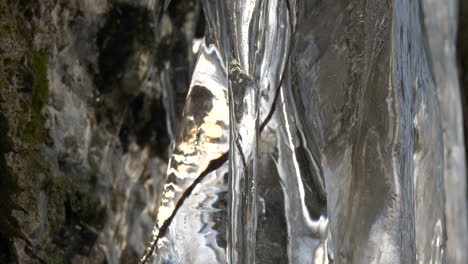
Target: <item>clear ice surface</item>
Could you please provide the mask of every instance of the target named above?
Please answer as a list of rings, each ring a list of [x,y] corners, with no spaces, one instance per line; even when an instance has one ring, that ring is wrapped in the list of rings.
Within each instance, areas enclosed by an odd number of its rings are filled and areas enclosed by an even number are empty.
[[[202,0],[207,28],[203,39],[193,40],[199,54],[175,140],[153,235],[158,241],[150,246],[149,262],[158,263],[468,263],[467,219],[465,157],[460,98],[455,52],[457,0],[384,1],[250,0]],[[204,171],[229,152],[229,160],[219,164],[198,182]]]

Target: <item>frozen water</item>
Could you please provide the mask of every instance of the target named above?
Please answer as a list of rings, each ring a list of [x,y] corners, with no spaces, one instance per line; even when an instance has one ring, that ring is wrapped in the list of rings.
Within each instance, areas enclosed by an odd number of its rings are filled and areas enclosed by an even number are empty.
[[[203,2],[207,28],[202,42],[175,142],[154,233],[155,243],[149,252],[157,263],[467,263],[465,158],[460,100],[454,48],[457,4],[456,0],[330,1],[305,0],[301,1],[210,0]]]

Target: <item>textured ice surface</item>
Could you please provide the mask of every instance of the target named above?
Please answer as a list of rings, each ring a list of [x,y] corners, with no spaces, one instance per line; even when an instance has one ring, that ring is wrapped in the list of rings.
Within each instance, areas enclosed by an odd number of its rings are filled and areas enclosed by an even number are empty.
[[[438,125],[442,128],[443,138],[443,164],[439,166],[443,167],[443,177],[445,189],[446,242],[446,263],[468,263],[468,242],[467,231],[466,174],[465,155],[462,120],[462,112],[457,69],[457,61],[455,51],[458,11],[458,1],[454,0],[437,1],[433,0],[422,0],[424,23],[426,27],[426,38],[429,46],[428,51],[430,55],[433,77],[435,83],[440,106],[441,123]]]
[[[467,263],[465,156],[462,133],[462,120],[454,50],[457,4],[455,0],[331,1],[305,0],[301,1],[212,0],[203,2],[207,29],[199,47],[198,56],[171,158],[154,234],[158,240],[152,260],[156,263]],[[229,163],[219,164],[191,190],[200,174],[229,151]]]

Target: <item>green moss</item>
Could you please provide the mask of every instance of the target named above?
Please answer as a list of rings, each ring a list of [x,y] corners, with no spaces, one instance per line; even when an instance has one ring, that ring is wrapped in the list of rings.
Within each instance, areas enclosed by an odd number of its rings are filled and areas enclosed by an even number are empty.
[[[31,240],[27,235],[36,234],[40,223],[38,207],[39,194],[44,187],[44,175],[50,175],[49,165],[44,159],[43,153],[36,147],[44,139],[44,118],[41,114],[42,109],[48,100],[47,55],[46,51],[37,51],[34,47],[34,33],[35,27],[32,18],[39,4],[38,1],[22,0],[21,6],[15,1],[0,1],[0,39],[9,39],[8,43],[0,42],[0,48],[7,50],[0,58],[0,203],[0,263],[17,263],[17,247],[14,243],[18,238],[27,242]],[[35,246],[34,250],[42,254],[42,249],[47,247],[56,248],[48,241],[44,241],[44,245]],[[58,256],[59,252],[54,252],[53,257]],[[55,263],[65,263],[59,260]]]
[[[1,30],[6,32],[7,33],[11,33],[11,29],[10,25],[4,25]]]
[[[41,52],[37,52],[32,55],[31,60],[31,65],[34,72],[34,80],[32,96],[32,103],[31,107],[33,112],[38,113],[40,112],[45,103],[47,103],[48,95],[49,91],[48,90],[47,67],[47,57],[45,53]]]
[[[5,159],[5,154],[11,151],[13,142],[12,143],[7,133],[0,137],[0,212],[0,244],[3,244],[0,254],[0,260],[7,261],[4,263],[8,263],[16,261],[15,253],[11,249],[11,238],[17,237],[25,239],[19,223],[13,216],[13,210],[23,209],[16,200],[14,196],[20,189],[17,183],[15,175],[12,172]],[[0,113],[0,131],[5,132],[9,131],[8,120]]]
[[[47,103],[49,91],[48,89],[47,66],[47,55],[43,52],[34,52],[30,57],[30,62],[33,75],[31,102],[30,109],[24,112],[20,118],[18,124],[18,131],[19,135],[23,141],[29,147],[33,147],[43,140],[44,120],[41,114],[42,107]]]
[[[67,263],[65,255],[63,250],[59,249],[55,247],[51,247],[49,246],[44,250],[46,253],[47,258],[45,259],[46,263],[51,264],[58,264]]]
[[[41,141],[42,137],[43,128],[43,124],[41,118],[38,114],[34,113],[25,113],[20,119],[18,123],[18,132],[20,136],[23,141],[23,143],[27,144],[23,150],[22,148],[22,152],[26,151],[30,147],[34,146]]]
[[[33,42],[36,28],[33,21],[37,18],[39,2],[30,0],[10,1],[0,1],[0,39],[9,39],[8,46],[0,44],[1,49],[7,47],[10,52],[0,55],[0,135],[0,207],[0,263],[17,263],[18,249],[15,243],[20,239],[30,241],[29,235],[41,240],[39,244],[34,244],[32,250],[44,259],[44,263],[69,263],[75,254],[87,255],[97,238],[97,231],[102,229],[105,219],[105,209],[95,194],[74,181],[73,175],[52,175],[50,166],[39,146],[45,139],[46,131],[44,127],[45,118],[41,113],[49,98],[47,47],[43,46],[45,50],[36,50]],[[47,222],[45,235],[39,228],[41,221],[38,205],[41,192],[45,192],[47,199]],[[76,138],[67,137],[64,144],[73,150],[77,145]]]
[[[15,160],[15,167],[11,167],[10,162],[6,160],[6,155],[16,149],[14,137],[10,133],[14,127],[9,127],[12,123],[10,120],[16,116],[17,112],[11,112],[11,108],[15,103],[17,97],[11,95],[11,91],[5,91],[10,83],[21,83],[23,80],[22,72],[17,71],[17,65],[21,64],[19,60],[7,56],[2,53],[0,57],[0,149],[0,263],[17,263],[17,255],[12,242],[14,238],[18,238],[28,241],[27,237],[24,233],[22,227],[22,219],[18,219],[14,217],[14,211],[26,211],[22,201],[18,201],[18,196],[22,191],[18,183],[18,174],[17,167],[22,167],[24,163]],[[7,11],[6,4],[4,1],[0,1],[0,7],[2,15],[0,15],[0,39],[9,39],[10,43],[14,43],[9,49],[16,49],[26,41],[18,39],[14,19],[14,15]],[[11,80],[16,77],[16,81]],[[31,211],[31,215],[35,214]],[[10,111],[5,111],[8,108]]]
[[[6,85],[5,84],[5,75],[4,73],[5,69],[3,61],[0,61],[0,91],[2,91]],[[0,36],[1,38],[1,33]]]

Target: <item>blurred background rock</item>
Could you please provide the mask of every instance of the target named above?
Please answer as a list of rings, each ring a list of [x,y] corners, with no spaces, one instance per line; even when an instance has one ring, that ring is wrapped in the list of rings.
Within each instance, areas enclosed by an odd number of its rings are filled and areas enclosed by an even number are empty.
[[[136,263],[143,253],[150,236],[157,210],[157,193],[166,171],[169,146],[181,112],[195,57],[192,47],[192,39],[203,33],[203,25],[195,23],[200,15],[200,9],[195,1],[173,1],[165,15],[160,17],[162,9],[151,0],[1,0],[0,8],[0,263]]]

